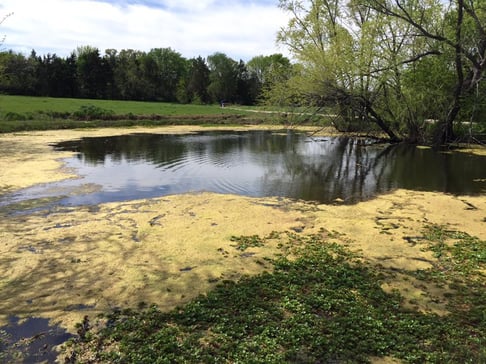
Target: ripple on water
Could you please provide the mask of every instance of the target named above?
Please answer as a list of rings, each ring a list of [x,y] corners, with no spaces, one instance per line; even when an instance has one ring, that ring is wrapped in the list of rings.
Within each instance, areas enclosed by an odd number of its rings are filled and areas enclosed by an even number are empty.
[[[82,178],[37,186],[0,199],[0,208],[12,203],[45,198],[59,198],[53,203],[75,205],[92,204],[158,197],[165,195],[202,191],[221,193],[231,193],[255,197],[278,196],[330,203],[338,199],[352,204],[398,188],[459,194],[480,194],[486,191],[485,165],[486,157],[455,153],[444,154],[432,149],[420,149],[406,145],[377,145],[368,140],[339,137],[330,137],[313,142],[304,134],[295,132],[275,133],[264,131],[246,132],[208,132],[186,135],[139,134],[96,138],[84,138],[80,140],[58,143],[56,150],[75,151],[77,155],[65,160],[66,167],[76,171]],[[98,186],[97,190],[82,189],[88,185]]]

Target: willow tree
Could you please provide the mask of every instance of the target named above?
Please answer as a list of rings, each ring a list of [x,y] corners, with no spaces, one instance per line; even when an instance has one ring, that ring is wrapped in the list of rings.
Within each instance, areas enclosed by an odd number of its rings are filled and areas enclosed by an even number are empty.
[[[431,119],[438,121],[436,140],[443,142],[450,141],[454,135],[452,127],[458,115],[465,93],[480,82],[484,66],[484,34],[482,16],[471,0],[466,6],[463,0],[448,6],[438,0],[311,0],[307,1],[281,0],[280,7],[292,15],[288,25],[279,32],[278,41],[288,46],[294,57],[302,66],[302,71],[294,81],[308,103],[332,106],[339,117],[349,123],[373,122],[395,142],[404,138],[414,141],[425,138]],[[470,34],[467,41],[464,34],[466,27]],[[464,21],[466,13],[469,17],[469,25]]]
[[[6,78],[5,68],[6,68],[3,62],[1,62],[2,60],[0,59],[0,83],[3,83],[5,78]],[[4,16],[0,20],[0,25],[2,25],[5,20],[14,13],[11,13]],[[6,38],[6,35],[4,35],[0,37],[0,48],[2,47],[4,42]],[[1,57],[4,52],[0,51],[0,57],[3,58],[5,57]]]
[[[454,124],[458,118],[465,99],[469,97],[474,90],[478,88],[486,69],[486,2],[482,0],[452,0],[448,3],[440,2],[434,6],[441,11],[433,22],[427,15],[429,11],[429,2],[422,0],[361,0],[363,5],[389,18],[406,23],[412,28],[414,37],[424,39],[427,44],[429,54],[437,54],[452,66],[455,76],[453,86],[448,92],[449,105],[444,111],[439,120],[435,141],[439,143],[445,143],[454,140]]]
[[[287,27],[281,30],[278,35],[278,41],[288,46],[294,57],[301,65],[301,72],[293,80],[294,88],[299,89],[305,101],[319,107],[333,108],[340,120],[339,125],[371,122],[376,123],[391,139],[397,142],[400,138],[392,126],[392,122],[387,117],[386,109],[390,110],[390,106],[383,103],[390,79],[384,75],[389,71],[390,59],[397,58],[398,54],[391,56],[382,46],[379,39],[387,25],[385,17],[357,3],[340,0],[322,0],[304,1],[282,0],[279,6],[293,15]],[[383,68],[381,72],[376,71]]]

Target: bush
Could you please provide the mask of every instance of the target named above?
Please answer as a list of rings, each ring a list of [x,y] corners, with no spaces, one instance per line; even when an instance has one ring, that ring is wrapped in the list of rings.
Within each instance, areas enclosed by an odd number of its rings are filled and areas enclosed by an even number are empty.
[[[34,117],[30,114],[22,114],[14,112],[8,112],[3,116],[3,120],[10,121],[17,121],[32,120],[33,118]]]
[[[72,115],[75,119],[80,120],[107,120],[112,119],[114,115],[114,111],[110,110],[104,109],[100,107],[92,105],[82,105],[79,110],[75,111]]]

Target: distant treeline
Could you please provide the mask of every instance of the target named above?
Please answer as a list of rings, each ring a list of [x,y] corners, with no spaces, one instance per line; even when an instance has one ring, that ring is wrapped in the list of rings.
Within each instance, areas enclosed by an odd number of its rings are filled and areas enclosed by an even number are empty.
[[[291,67],[289,60],[280,54],[253,57],[249,62],[235,61],[223,53],[215,53],[205,58],[200,57],[188,59],[170,48],[156,48],[147,52],[128,49],[119,51],[112,49],[106,50],[103,56],[96,47],[83,46],[72,52],[70,56],[63,58],[53,54],[38,56],[33,49],[29,57],[12,51],[0,52],[0,93],[18,95],[103,99],[156,101],[206,104],[224,101],[248,105],[254,104],[271,82],[271,74],[285,74],[285,70]]]

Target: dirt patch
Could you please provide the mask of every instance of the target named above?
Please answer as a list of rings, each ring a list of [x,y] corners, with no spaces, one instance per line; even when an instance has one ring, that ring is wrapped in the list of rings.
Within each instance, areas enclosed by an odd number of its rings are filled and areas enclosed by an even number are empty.
[[[141,303],[155,303],[164,309],[170,309],[208,291],[218,282],[227,279],[237,279],[244,274],[254,274],[271,268],[265,258],[274,256],[278,251],[272,244],[249,248],[243,252],[235,247],[234,236],[249,235],[267,236],[273,231],[291,231],[301,234],[316,233],[325,230],[334,234],[340,242],[345,242],[350,249],[361,253],[369,264],[380,266],[389,273],[383,288],[389,290],[398,289],[406,298],[406,305],[425,312],[447,313],[445,309],[447,287],[426,286],[409,278],[408,271],[429,268],[435,258],[424,249],[420,231],[425,224],[441,224],[486,239],[486,200],[485,196],[469,197],[399,190],[369,201],[353,205],[321,205],[278,198],[254,198],[206,193],[171,196],[156,199],[104,204],[87,207],[64,207],[22,215],[11,215],[4,211],[0,217],[0,300],[1,324],[6,323],[9,315],[49,318],[72,331],[85,314],[92,315],[118,307],[136,307]],[[70,154],[53,151],[48,144],[87,136],[115,135],[137,132],[186,132],[209,129],[193,127],[168,127],[161,129],[91,130],[43,132],[2,135],[0,139],[0,193],[37,184],[75,177],[72,172],[63,170],[59,159]]]

